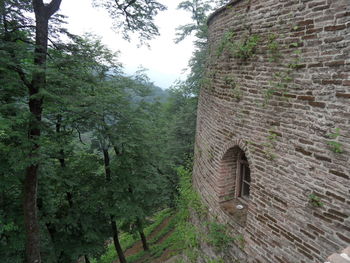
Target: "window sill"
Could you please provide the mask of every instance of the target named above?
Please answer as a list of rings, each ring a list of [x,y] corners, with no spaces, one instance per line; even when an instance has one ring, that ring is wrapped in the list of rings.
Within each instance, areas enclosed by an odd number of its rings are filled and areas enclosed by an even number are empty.
[[[242,226],[244,226],[246,221],[247,215],[247,205],[246,200],[237,199],[233,199],[231,200],[225,201],[220,203],[220,205],[221,209],[233,219],[234,219],[235,222]],[[237,207],[238,205],[242,205],[243,207],[242,209],[238,209]]]

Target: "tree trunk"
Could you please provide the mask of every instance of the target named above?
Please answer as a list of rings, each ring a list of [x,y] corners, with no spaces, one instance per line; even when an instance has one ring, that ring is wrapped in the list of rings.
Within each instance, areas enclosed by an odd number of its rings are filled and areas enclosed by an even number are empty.
[[[105,173],[106,181],[107,183],[111,182],[111,174],[110,163],[110,159],[108,149],[103,149],[104,161]]]
[[[139,232],[141,239],[144,251],[148,251],[149,249],[149,248],[146,237],[143,231],[143,229],[142,229],[140,230],[139,231]]]
[[[24,181],[24,201],[23,205],[24,217],[24,221],[26,233],[26,263],[41,263],[40,248],[40,232],[37,211],[37,196],[38,176],[39,164],[37,160],[39,156],[39,149],[40,147],[38,142],[41,134],[41,130],[40,126],[42,115],[42,110],[43,98],[39,94],[40,90],[44,89],[46,85],[46,62],[48,43],[48,22],[50,18],[59,8],[61,0],[52,0],[50,4],[44,5],[43,0],[33,0],[32,2],[35,14],[36,24],[36,31],[34,57],[34,64],[38,69],[33,73],[31,85],[28,86],[29,98],[29,108],[31,115],[29,122],[28,137],[32,144],[28,158],[34,161],[26,169],[26,173]]]
[[[139,232],[143,247],[144,251],[148,251],[149,249],[149,248],[146,237],[143,231],[143,225],[141,220],[138,216],[136,222],[136,223],[138,231]],[[128,186],[128,192],[130,193],[132,200],[133,198],[133,190],[131,185]]]
[[[124,253],[120,244],[118,234],[119,234],[118,231],[117,227],[116,222],[113,217],[112,215],[111,217],[111,222],[113,237],[114,245],[117,252],[120,263],[127,263]]]
[[[60,165],[63,171],[66,168],[65,155],[64,149],[62,147],[59,151],[59,157],[58,159],[60,163]],[[58,136],[61,132],[61,125],[62,117],[59,113],[57,116],[56,128],[56,132]],[[66,198],[69,204],[69,207],[72,208],[73,206],[73,196],[71,192],[66,192]]]
[[[37,175],[38,165],[30,165],[27,169],[27,173],[25,178],[24,189],[24,217],[26,233],[26,263],[41,263],[40,250],[40,236],[39,225],[37,215],[37,179]]]
[[[87,255],[84,255],[85,263],[90,263],[90,261]]]
[[[112,232],[113,236],[114,245],[119,258],[120,263],[127,263],[124,253],[122,249],[119,241],[117,225],[113,215],[110,215]],[[106,179],[107,185],[110,181],[111,183],[111,176],[110,161],[108,149],[103,149],[104,160],[105,172]]]
[[[148,251],[149,249],[149,248],[146,237],[143,231],[143,224],[140,218],[138,217],[136,222],[139,234],[140,234],[140,239],[141,237],[142,244],[144,251]]]

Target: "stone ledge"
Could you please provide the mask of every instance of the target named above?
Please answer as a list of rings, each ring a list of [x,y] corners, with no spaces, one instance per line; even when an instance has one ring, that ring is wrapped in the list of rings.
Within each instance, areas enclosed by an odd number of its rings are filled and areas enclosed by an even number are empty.
[[[350,263],[350,246],[349,246],[340,253],[339,254],[337,253],[333,254],[327,259],[328,261],[324,263]]]
[[[221,209],[233,219],[235,223],[237,223],[242,226],[244,226],[246,222],[247,214],[247,205],[243,204],[239,199],[233,199],[231,200],[225,201],[220,203],[220,205]],[[237,205],[243,205],[243,209],[236,209]]]

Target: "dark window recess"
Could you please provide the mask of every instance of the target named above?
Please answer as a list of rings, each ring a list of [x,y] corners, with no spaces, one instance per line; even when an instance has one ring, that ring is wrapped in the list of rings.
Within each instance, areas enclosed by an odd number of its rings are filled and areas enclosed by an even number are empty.
[[[244,153],[242,152],[238,161],[239,163],[238,168],[239,166],[238,174],[239,178],[239,182],[237,185],[238,190],[237,188],[238,197],[244,197],[248,198],[250,193],[250,186],[251,180],[250,175],[250,171],[247,159]]]

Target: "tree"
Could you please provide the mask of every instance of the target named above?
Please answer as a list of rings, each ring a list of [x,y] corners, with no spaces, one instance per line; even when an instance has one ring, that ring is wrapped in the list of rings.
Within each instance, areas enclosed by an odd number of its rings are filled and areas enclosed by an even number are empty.
[[[205,79],[205,70],[207,62],[208,53],[207,48],[207,18],[209,13],[218,6],[228,2],[228,0],[208,1],[210,0],[187,0],[181,2],[177,7],[190,13],[193,22],[177,28],[177,38],[174,42],[180,42],[188,36],[193,34],[196,38],[194,43],[195,49],[189,63],[190,73],[186,80],[176,83],[169,93],[168,101],[163,105],[161,117],[159,118],[163,123],[159,125],[163,129],[161,133],[166,134],[161,142],[165,147],[160,147],[162,159],[161,165],[159,168],[168,178],[173,201],[175,199],[178,180],[174,167],[187,164],[188,160],[192,158],[194,145],[197,107],[198,95],[203,82]],[[161,141],[158,138],[157,142]]]
[[[32,52],[33,64],[32,70],[28,72],[23,67],[25,63],[18,61],[12,49],[7,50],[12,61],[9,65],[28,90],[28,106],[30,114],[28,121],[28,137],[30,144],[28,156],[28,164],[26,168],[26,175],[24,181],[24,199],[23,203],[24,215],[24,219],[27,239],[26,244],[26,262],[41,262],[40,251],[40,243],[39,226],[37,212],[37,194],[38,176],[40,160],[40,139],[42,131],[43,96],[47,83],[47,75],[46,66],[48,49],[49,27],[49,22],[60,7],[62,0],[53,0],[46,4],[43,0],[22,1],[12,0],[2,0],[0,5],[3,40],[9,43],[15,43],[19,39],[12,36],[23,32],[24,36],[20,40],[32,44],[32,31],[23,31],[24,28],[32,28],[30,19],[25,19],[25,12],[29,12],[33,11],[35,15],[35,27],[34,48]],[[123,24],[124,36],[128,36],[126,32],[140,32],[141,39],[149,39],[158,32],[153,22],[154,15],[159,11],[164,10],[165,7],[155,1],[114,1],[104,2],[103,6],[108,7],[110,14],[114,17],[122,16],[124,18],[117,25]]]
[[[135,33],[139,34],[139,39],[143,44],[147,43],[145,41],[152,39],[154,36],[159,35],[158,29],[154,22],[154,17],[159,13],[157,12],[166,10],[165,6],[153,0],[94,0],[93,2],[95,6],[100,7],[104,7],[108,12],[114,21],[114,28],[122,33],[125,39],[130,40],[130,33]]]
[[[38,174],[39,164],[36,159],[38,159],[40,146],[38,141],[40,137],[41,133],[40,123],[42,118],[42,111],[43,99],[40,93],[45,87],[46,83],[46,65],[48,41],[48,34],[49,20],[53,14],[57,12],[62,0],[53,0],[46,6],[42,0],[34,0],[32,1],[36,22],[35,28],[36,34],[35,38],[34,61],[34,65],[37,69],[32,75],[31,83],[25,76],[23,80],[28,89],[29,99],[29,110],[32,116],[29,122],[29,128],[28,133],[29,139],[32,143],[28,158],[34,161],[26,169],[26,174],[24,182],[24,218],[26,233],[26,260],[28,263],[41,262],[40,249],[40,231],[37,214],[37,196]]]
[[[191,18],[193,22],[185,25],[179,26],[177,29],[177,39],[174,41],[177,43],[185,39],[185,38],[193,33],[195,33],[197,37],[199,36],[200,37],[199,33],[206,25],[207,13],[211,10],[212,10],[211,2],[207,0],[187,0],[189,1],[184,1],[179,4],[177,8],[180,9],[187,11],[191,13]]]
[[[133,80],[121,77],[116,80],[112,77],[102,82],[93,95],[93,99],[99,102],[88,108],[86,114],[90,116],[90,128],[93,132],[93,144],[98,151],[102,153],[103,157],[106,182],[106,196],[105,201],[107,205],[105,209],[109,214],[112,233],[115,248],[117,252],[120,262],[126,262],[118,237],[119,233],[117,221],[121,219],[126,221],[130,220],[131,211],[135,210],[134,204],[130,202],[130,189],[133,189],[130,183],[132,172],[129,165],[125,165],[131,162],[131,158],[135,157],[135,153],[129,151],[133,148],[129,145],[140,145],[140,135],[145,131],[136,130],[137,124],[134,120],[136,115],[138,120],[142,120],[141,112],[134,112],[139,102],[135,99],[135,95],[141,96],[147,88],[143,84],[139,82],[140,78]],[[122,170],[115,167],[111,169],[111,148],[114,149],[115,156],[122,156],[123,160],[121,165],[128,168],[128,174],[123,174]],[[121,107],[115,108],[116,103]],[[134,135],[130,141],[130,134]],[[133,97],[129,97],[132,93]]]
[[[177,39],[174,41],[177,43],[185,39],[188,35],[194,34],[196,38],[194,42],[195,50],[189,62],[190,73],[188,77],[185,81],[185,83],[180,83],[180,86],[186,86],[194,95],[198,95],[200,87],[205,77],[205,70],[207,62],[208,55],[207,44],[207,39],[208,31],[207,22],[208,14],[217,8],[229,2],[228,0],[219,0],[215,1],[203,0],[187,0],[182,2],[178,5],[178,9],[184,10],[190,13],[193,22],[185,25],[183,25],[177,28]]]
[[[104,199],[103,187],[104,185],[103,174],[99,173],[101,157],[90,152],[88,145],[80,146],[78,141],[82,133],[89,131],[89,120],[94,120],[93,115],[89,109],[96,109],[97,105],[102,106],[104,102],[95,93],[104,83],[104,75],[117,73],[120,67],[115,55],[103,46],[100,41],[89,35],[84,38],[75,36],[72,43],[60,46],[59,50],[49,50],[50,60],[48,64],[48,78],[44,104],[45,126],[50,128],[45,129],[43,137],[46,156],[54,158],[58,164],[52,163],[47,164],[43,169],[46,173],[55,167],[50,177],[43,178],[41,186],[42,190],[56,188],[56,196],[47,191],[41,195],[44,204],[40,209],[46,213],[42,213],[42,220],[46,221],[47,228],[55,251],[58,262],[76,261],[81,256],[94,255],[102,250],[104,240],[109,237],[108,224],[109,217],[103,213],[104,209],[98,201]],[[118,105],[118,101],[114,101],[114,105]],[[95,186],[100,186],[98,192]],[[59,222],[53,218],[60,218]],[[87,181],[87,176],[92,181]]]

